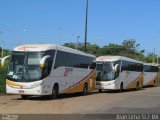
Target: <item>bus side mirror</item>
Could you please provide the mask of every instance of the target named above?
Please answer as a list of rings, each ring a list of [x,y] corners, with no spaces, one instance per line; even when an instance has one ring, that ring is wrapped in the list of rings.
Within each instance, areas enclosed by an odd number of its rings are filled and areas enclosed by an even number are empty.
[[[1,59],[1,66],[3,67],[6,59],[10,58],[10,55],[6,56]]]
[[[40,61],[40,67],[43,68],[45,67],[45,62],[49,57],[50,59],[50,55],[47,55],[43,57]]]
[[[114,71],[117,72],[118,72],[119,63],[118,65],[117,63],[114,67]]]
[[[92,64],[88,66],[88,69],[95,69],[96,67],[96,62],[93,62]]]

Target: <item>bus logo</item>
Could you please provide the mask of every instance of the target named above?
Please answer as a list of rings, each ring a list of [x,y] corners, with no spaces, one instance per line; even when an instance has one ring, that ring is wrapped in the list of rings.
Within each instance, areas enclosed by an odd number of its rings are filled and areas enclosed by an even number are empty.
[[[64,76],[68,76],[69,72],[72,72],[73,70],[74,69],[70,68],[65,67],[64,74]]]
[[[24,51],[26,50],[26,47],[22,47],[17,50]]]

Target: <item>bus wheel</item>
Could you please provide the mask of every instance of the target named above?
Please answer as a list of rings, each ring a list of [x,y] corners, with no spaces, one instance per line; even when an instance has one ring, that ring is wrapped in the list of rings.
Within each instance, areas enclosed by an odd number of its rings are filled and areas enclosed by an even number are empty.
[[[119,92],[123,92],[123,83],[121,83],[120,86]]]
[[[99,93],[102,93],[102,89],[99,89]]]
[[[52,88],[52,93],[53,94],[49,95],[49,99],[52,99],[50,100],[57,98],[58,92],[59,94],[59,89],[58,85],[54,85],[53,90]]]
[[[28,97],[28,95],[21,95],[22,100],[23,99],[27,99]]]
[[[156,86],[156,81],[154,79],[154,85],[152,86]]]
[[[137,81],[136,90],[139,90],[140,89],[139,85],[139,81],[138,83]]]
[[[83,89],[82,95],[87,95],[88,93],[88,85],[89,84],[85,83]]]

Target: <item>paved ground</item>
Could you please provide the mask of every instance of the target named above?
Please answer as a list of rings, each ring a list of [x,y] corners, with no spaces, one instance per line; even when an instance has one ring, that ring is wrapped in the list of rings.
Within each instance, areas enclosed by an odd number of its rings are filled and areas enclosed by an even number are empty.
[[[122,93],[112,92],[108,92],[106,91],[102,93],[94,92],[89,95],[85,96],[81,96],[77,94],[61,95],[60,95],[58,99],[52,100],[46,100],[45,98],[41,97],[34,97],[30,98],[27,100],[22,100],[20,96],[18,95],[0,95],[0,113],[4,113],[25,114],[121,114],[125,114],[129,113],[134,114],[143,114],[147,113],[154,114],[160,114],[160,87],[151,87],[136,91],[126,91]]]

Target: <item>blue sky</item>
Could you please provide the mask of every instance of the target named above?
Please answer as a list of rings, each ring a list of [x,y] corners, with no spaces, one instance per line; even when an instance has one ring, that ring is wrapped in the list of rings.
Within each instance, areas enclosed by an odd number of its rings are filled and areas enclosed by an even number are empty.
[[[85,8],[86,0],[0,0],[0,40],[5,40],[5,47],[10,49],[14,47],[19,44],[34,43],[51,43],[60,44],[60,30],[62,38],[61,44],[68,42],[76,42],[76,36],[80,36],[79,42],[84,42],[84,38]],[[160,54],[160,4],[160,0],[89,0],[89,6],[88,29],[88,42],[92,43],[96,43],[102,46],[111,43],[121,44],[125,39],[132,38],[136,40],[141,45],[139,49],[144,49],[149,52],[151,52],[156,49],[157,54]]]

